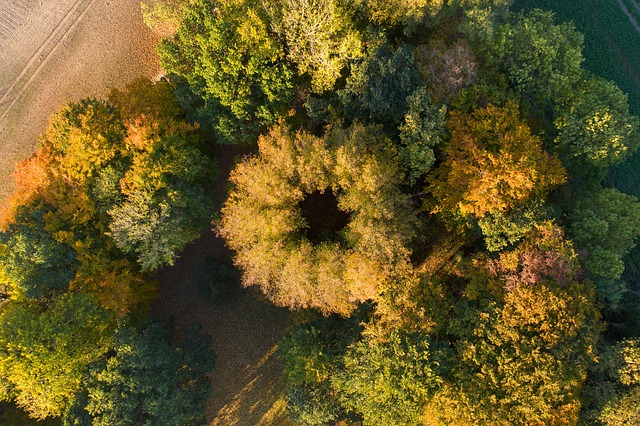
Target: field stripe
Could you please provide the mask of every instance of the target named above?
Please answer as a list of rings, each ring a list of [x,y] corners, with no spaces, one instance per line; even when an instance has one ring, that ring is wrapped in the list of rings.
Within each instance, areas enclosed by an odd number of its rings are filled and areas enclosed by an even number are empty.
[[[631,23],[640,34],[640,25],[636,19],[629,10],[622,0],[617,0],[619,6],[622,11],[628,18]]]
[[[67,13],[49,35],[22,70],[18,77],[13,81],[2,97],[0,97],[0,122],[5,118],[26,88],[33,80],[52,54],[70,31],[75,27],[85,14],[87,10],[95,0],[77,0]]]

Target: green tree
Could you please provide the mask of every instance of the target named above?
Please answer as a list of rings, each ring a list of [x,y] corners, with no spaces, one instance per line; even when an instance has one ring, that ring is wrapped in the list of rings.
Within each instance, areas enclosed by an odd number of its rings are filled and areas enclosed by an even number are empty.
[[[390,131],[394,131],[401,122],[408,110],[408,103],[407,98],[415,92],[420,86],[419,74],[414,66],[414,57],[412,47],[406,43],[395,48],[382,37],[372,37],[369,42],[370,46],[365,57],[359,62],[352,65],[350,75],[347,79],[345,88],[338,91],[347,118],[360,120],[364,122],[384,124],[388,126]]]
[[[177,33],[172,40],[164,40],[158,47],[162,65],[168,72],[184,79],[191,89],[203,102],[196,114],[203,126],[211,122],[219,143],[253,143],[257,134],[284,114],[289,106],[293,96],[292,71],[286,66],[284,48],[269,32],[269,21],[265,11],[258,0],[237,1],[223,0],[215,3],[210,0],[195,0],[186,7],[183,20]]]
[[[583,59],[582,55],[583,35],[577,31],[572,23],[554,25],[552,13],[535,9],[527,15],[520,14],[514,17],[507,23],[497,28],[492,39],[488,44],[491,59],[506,72],[510,83],[521,95],[544,105],[550,100],[555,100],[577,81],[582,75],[581,66]]]
[[[399,153],[402,164],[407,174],[406,181],[411,185],[415,184],[417,180],[428,172],[435,161],[433,148],[441,142],[444,137],[444,130],[446,110],[446,106],[438,107],[432,102],[425,88],[420,88],[407,98],[408,110],[400,127],[400,140]]]
[[[353,28],[349,11],[346,7],[336,0],[278,0],[272,3],[266,3],[271,20],[271,24],[277,34],[286,40],[288,58],[297,65],[299,74],[308,73],[311,78],[311,85],[314,92],[319,93],[332,89],[342,70],[350,60],[356,59],[362,55],[362,44],[359,33]]]
[[[583,422],[591,424],[600,424],[608,426],[637,424],[640,419],[640,342],[637,338],[623,340],[614,344],[607,343],[600,346],[598,355],[599,361],[592,366],[589,379],[585,386],[584,397]]]
[[[160,328],[156,323],[152,323],[139,333],[130,328],[122,327],[116,331],[113,355],[93,368],[84,393],[77,396],[76,405],[66,413],[64,420],[67,425],[82,424],[82,419],[90,416],[91,424],[96,426],[125,425],[205,425],[204,406],[210,392],[210,383],[206,376],[213,366],[213,359],[208,340],[196,335],[187,349],[178,347],[169,341],[168,333]]]
[[[40,419],[51,416],[59,416],[66,410],[75,393],[81,389],[91,364],[101,358],[112,346],[113,317],[96,303],[90,296],[80,293],[67,293],[55,297],[50,300],[31,304],[12,302],[5,306],[0,316],[0,376],[18,405],[29,412],[31,416]]]
[[[67,244],[56,242],[45,230],[44,216],[45,212],[36,205],[22,206],[8,229],[0,233],[0,267],[6,276],[11,286],[11,293],[14,298],[30,298],[35,299],[47,296],[56,291],[60,292],[67,289],[77,267],[74,251]]]
[[[445,363],[449,353],[433,344],[427,336],[415,333],[411,335],[393,333],[379,341],[366,338],[352,345],[344,355],[342,361],[344,368],[332,378],[332,384],[338,393],[341,402],[344,407],[362,417],[364,425],[422,425],[421,418],[423,407],[430,398],[442,385],[444,381],[443,374],[446,370]]]
[[[597,77],[590,77],[580,82],[560,103],[555,124],[558,134],[554,141],[555,149],[572,175],[584,180],[603,177],[608,167],[622,162],[636,150],[640,144],[640,136],[638,132],[639,119],[629,114],[627,96],[613,83]]]
[[[624,289],[617,281],[621,276],[625,268],[623,258],[635,245],[640,232],[640,205],[637,198],[620,192],[615,189],[607,188],[588,194],[584,194],[576,204],[571,215],[572,223],[570,229],[572,238],[578,248],[584,250],[582,262],[585,270],[597,282],[599,295],[603,300],[616,305],[619,300]]]

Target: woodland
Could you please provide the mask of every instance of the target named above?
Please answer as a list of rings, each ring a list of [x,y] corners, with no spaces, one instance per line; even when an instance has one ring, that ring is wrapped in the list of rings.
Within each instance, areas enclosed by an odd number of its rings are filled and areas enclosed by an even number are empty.
[[[640,202],[610,185],[609,169],[622,163],[640,147],[640,120],[630,113],[627,95],[613,83],[583,68],[583,35],[570,23],[558,23],[548,11],[511,12],[511,0],[145,0],[141,6],[146,23],[165,37],[156,48],[167,76],[156,82],[141,78],[113,90],[106,99],[85,99],[65,106],[53,115],[34,155],[16,166],[16,190],[2,211],[0,237],[0,397],[17,405],[35,419],[56,418],[64,425],[207,425],[204,407],[212,391],[207,375],[217,373],[206,329],[179,336],[149,316],[149,306],[156,293],[152,273],[173,264],[186,246],[208,232],[224,237],[244,287],[253,287],[271,303],[293,310],[293,323],[279,344],[288,416],[299,425],[640,425],[640,278],[628,272],[628,257],[640,235]],[[218,199],[210,188],[219,177],[213,146],[241,145],[247,149],[230,174],[226,198]]]

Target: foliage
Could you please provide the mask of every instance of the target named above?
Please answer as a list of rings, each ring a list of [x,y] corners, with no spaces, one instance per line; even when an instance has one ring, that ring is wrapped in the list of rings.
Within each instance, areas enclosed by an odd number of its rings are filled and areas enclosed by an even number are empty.
[[[204,105],[200,106],[198,114],[203,125],[211,122],[219,143],[252,143],[257,134],[267,126],[273,123],[286,112],[293,95],[292,73],[284,60],[285,53],[280,43],[269,34],[269,21],[258,0],[237,1],[225,0],[214,3],[209,0],[195,0],[186,7],[183,20],[173,40],[164,40],[158,47],[162,65],[169,72],[185,79],[191,91],[203,100]]]
[[[69,405],[75,393],[81,389],[90,364],[96,361],[111,348],[111,333],[113,326],[113,320],[110,314],[99,306],[90,296],[80,293],[66,293],[55,297],[48,301],[30,304],[26,303],[11,302],[4,307],[0,319],[0,375],[8,384],[11,393],[17,404],[36,418],[61,415]]]
[[[143,0],[141,3],[141,10],[144,22],[151,29],[161,36],[166,37],[172,36],[177,31],[181,21],[181,17],[189,0]]]
[[[635,197],[620,192],[611,188],[606,188],[583,196],[576,204],[572,213],[572,219],[571,234],[578,248],[584,250],[583,257],[583,263],[585,270],[598,284],[599,295],[602,299],[611,303],[615,306],[620,297],[620,293],[615,284],[615,280],[620,278],[624,269],[623,257],[635,246],[636,240],[640,234],[640,205]]]
[[[640,419],[640,412],[638,403],[640,384],[639,366],[640,362],[640,352],[638,339],[625,339],[614,345],[602,345],[598,355],[600,361],[591,368],[589,380],[586,384],[584,392],[585,396],[584,400],[586,408],[583,413],[583,421],[595,424],[602,424],[608,426],[634,424]]]
[[[347,118],[360,120],[364,122],[386,124],[395,130],[408,110],[407,98],[415,92],[420,85],[419,75],[413,64],[414,60],[413,50],[409,44],[403,44],[395,48],[381,37],[371,39],[370,46],[364,59],[353,65],[344,89],[337,91],[344,106],[345,114]]]
[[[308,425],[325,425],[332,424],[338,419],[344,416],[344,412],[331,385],[331,381],[341,354],[345,352],[346,348],[361,332],[360,322],[367,309],[360,309],[351,318],[343,319],[313,315],[305,321],[291,327],[279,344],[279,353],[284,362],[283,370],[288,389],[287,398],[287,407],[290,417],[298,423]]]
[[[407,175],[405,181],[410,185],[415,184],[417,180],[428,172],[435,161],[433,148],[443,140],[446,107],[437,107],[431,100],[425,88],[420,88],[407,98],[408,110],[399,128],[400,134],[399,156]]]
[[[505,212],[529,200],[543,197],[550,189],[564,181],[564,172],[558,160],[542,150],[540,139],[530,133],[528,126],[520,119],[517,105],[511,101],[503,108],[489,105],[470,114],[452,112],[447,123],[451,138],[445,147],[446,159],[429,177],[429,189],[438,203],[432,211],[452,215],[483,217],[486,213]]]
[[[499,211],[488,213],[478,220],[478,225],[482,233],[487,250],[494,252],[499,251],[518,242],[522,238],[531,230],[536,223],[545,217],[545,211],[539,202],[534,201],[516,207],[507,213]]]
[[[555,125],[558,130],[558,135],[554,141],[556,149],[565,164],[574,175],[585,180],[595,176],[601,178],[609,166],[620,163],[635,151],[640,144],[638,129],[639,122],[637,117],[629,115],[627,98],[614,83],[595,77],[591,77],[582,81],[564,100],[558,108],[559,112]]]
[[[506,72],[510,83],[520,94],[542,104],[561,95],[579,79],[581,75],[583,37],[570,22],[554,26],[552,13],[535,10],[525,15],[521,14],[496,29],[495,34],[488,46],[492,60]]]
[[[555,424],[575,423],[580,409],[579,393],[586,376],[586,366],[594,358],[593,350],[601,330],[593,285],[587,282],[583,283],[573,282],[563,287],[550,284],[520,285],[505,294],[503,304],[492,301],[478,305],[464,303],[458,307],[458,314],[450,326],[450,331],[456,338],[456,355],[453,374],[456,380],[434,398],[427,412],[437,416],[453,416],[457,424],[522,424],[526,423]]]
[[[11,286],[11,292],[14,298],[26,298],[35,299],[66,290],[77,266],[75,254],[67,244],[55,242],[45,230],[44,217],[45,212],[35,205],[21,207],[18,211],[13,223],[9,225],[8,229],[0,233],[0,266]]]
[[[415,58],[416,66],[423,80],[430,95],[437,101],[449,102],[459,90],[473,82],[476,78],[479,65],[475,56],[469,45],[462,40],[449,44],[439,39],[417,46],[415,50]]]
[[[427,337],[419,334],[403,335],[393,333],[380,343],[366,339],[353,344],[343,356],[344,369],[332,378],[332,384],[338,393],[341,402],[345,408],[358,414],[362,417],[364,425],[415,425],[422,424],[420,420],[422,408],[431,395],[441,387],[444,380],[442,376],[445,369],[444,362],[449,354],[433,345]]]
[[[380,25],[385,25],[391,27],[400,25],[405,27],[405,32],[409,33],[413,32],[416,27],[423,23],[434,23],[438,14],[445,4],[445,0],[412,0],[408,1],[388,0],[352,0],[353,5],[365,13],[369,20],[374,23]]]
[[[350,60],[356,59],[362,55],[362,42],[360,36],[351,23],[349,10],[337,0],[277,0],[272,3],[264,2],[271,19],[271,24],[275,32],[286,41],[287,53],[288,58],[297,65],[299,74],[309,73],[311,80],[311,84],[313,92],[320,93],[332,89],[342,70]]]
[[[186,351],[169,342],[167,333],[153,322],[140,333],[128,328],[119,328],[115,334],[116,340],[112,356],[98,366],[94,367],[87,384],[84,410],[90,414],[94,426],[120,425],[204,425],[204,404],[209,394],[209,383],[206,375],[213,365],[213,358],[208,348],[208,340],[194,341],[193,351]],[[65,424],[76,424],[81,412],[68,412],[65,418]]]
[[[235,185],[223,209],[219,232],[236,253],[235,262],[243,272],[243,285],[260,285],[262,290],[274,303],[293,308],[315,307],[326,313],[335,312],[345,315],[352,311],[358,302],[376,299],[385,282],[409,258],[406,245],[413,235],[413,216],[407,198],[397,188],[400,178],[389,141],[372,129],[356,125],[346,130],[336,129],[323,139],[304,133],[290,135],[286,129],[276,128],[259,140],[260,155],[243,160],[232,173],[229,180]],[[308,226],[302,215],[299,205],[309,193],[331,191],[338,201],[338,209],[350,215],[348,225],[333,238],[313,244],[302,232]]]

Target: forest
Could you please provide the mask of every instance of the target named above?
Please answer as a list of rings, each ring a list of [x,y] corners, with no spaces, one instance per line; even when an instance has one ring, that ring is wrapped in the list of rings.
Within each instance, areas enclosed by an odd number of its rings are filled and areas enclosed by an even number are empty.
[[[291,421],[300,425],[640,425],[640,282],[628,263],[640,234],[640,201],[611,185],[610,172],[631,157],[640,145],[640,120],[630,112],[628,97],[615,83],[584,69],[584,37],[571,22],[558,22],[552,12],[535,9],[513,11],[509,0],[143,0],[142,11],[146,24],[164,37],[156,48],[166,75],[157,82],[142,77],[112,90],[106,99],[87,98],[64,106],[53,116],[33,155],[15,167],[16,190],[0,213],[0,400],[10,401],[35,419],[53,419],[63,425],[206,425],[205,403],[213,391],[208,376],[217,372],[206,328],[180,334],[149,314],[158,289],[153,274],[174,264],[187,246],[206,234],[223,237],[242,282],[271,303],[292,310],[291,325],[277,347],[286,386],[286,410]],[[212,188],[222,177],[215,153],[236,146],[248,153],[238,157],[221,198]]]

